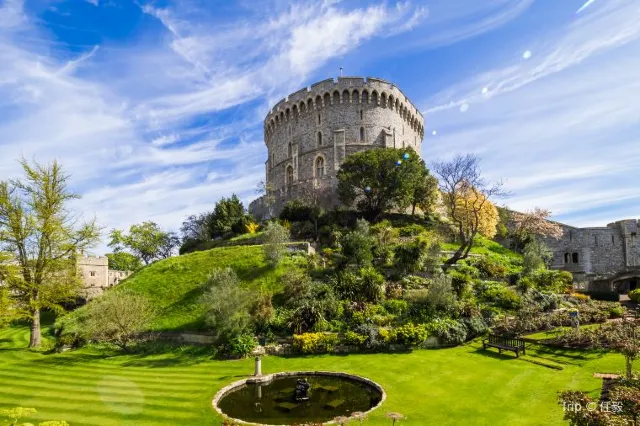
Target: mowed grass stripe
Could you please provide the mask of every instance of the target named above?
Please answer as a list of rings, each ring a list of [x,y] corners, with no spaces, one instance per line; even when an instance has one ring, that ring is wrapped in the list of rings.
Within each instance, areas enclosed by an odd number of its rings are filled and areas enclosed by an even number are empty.
[[[56,372],[38,373],[34,374],[33,370],[21,369],[12,369],[8,371],[0,369],[0,382],[9,383],[13,380],[20,384],[39,383],[56,386],[68,386],[75,387],[93,383],[97,380],[104,379],[108,377],[122,377],[135,383],[140,387],[148,391],[162,391],[171,388],[179,388],[186,391],[196,391],[202,387],[202,383],[216,381],[216,378],[210,378],[202,376],[199,383],[194,381],[184,382],[176,382],[170,379],[163,379],[160,377],[149,380],[139,376],[132,377],[124,373],[116,372],[105,374],[98,370],[93,376],[86,375],[78,376],[71,371],[60,370]]]
[[[341,356],[313,356],[297,358],[267,357],[263,359],[263,372],[268,373],[279,371],[322,370],[352,372],[369,378],[384,386],[388,397],[383,407],[372,413],[367,424],[371,426],[389,426],[384,412],[397,411],[407,416],[402,426],[443,425],[564,425],[561,408],[556,403],[556,391],[569,388],[597,391],[597,382],[591,375],[596,371],[618,371],[625,363],[620,355],[587,353],[585,357],[576,352],[562,351],[552,354],[531,350],[531,355],[554,361],[569,357],[573,362],[560,372],[512,357],[479,350],[476,344],[444,350],[423,350],[400,354],[369,354]],[[0,351],[0,408],[19,405],[39,409],[37,420],[66,420],[73,426],[120,426],[220,425],[221,421],[211,407],[211,399],[221,387],[251,373],[253,360],[235,361],[212,361],[205,356],[183,357],[187,364],[176,366],[174,355],[144,357],[137,355],[101,356],[89,348],[58,355],[45,355],[24,350]],[[23,357],[22,361],[9,365],[4,362],[15,357]],[[21,340],[15,329],[10,331],[12,340]],[[8,333],[0,330],[0,339],[8,339]],[[35,423],[35,419],[23,419]]]

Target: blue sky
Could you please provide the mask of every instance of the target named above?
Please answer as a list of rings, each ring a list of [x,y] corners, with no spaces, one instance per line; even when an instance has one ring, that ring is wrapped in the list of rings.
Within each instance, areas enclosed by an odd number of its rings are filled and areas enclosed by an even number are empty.
[[[247,202],[254,198],[254,189],[263,176],[266,151],[262,137],[262,120],[271,105],[286,95],[318,80],[337,76],[342,65],[346,75],[375,76],[395,82],[425,114],[426,132],[422,155],[429,162],[473,151],[482,158],[483,171],[491,179],[503,179],[512,196],[499,202],[516,209],[549,208],[557,220],[576,225],[603,225],[616,219],[640,217],[640,193],[637,174],[640,159],[640,2],[636,0],[495,0],[368,1],[194,0],[161,1],[95,0],[0,0],[0,180],[19,174],[17,160],[21,155],[43,162],[58,158],[72,175],[72,187],[83,196],[76,207],[108,229],[150,219],[175,230],[187,215],[211,209],[217,199],[235,192]]]

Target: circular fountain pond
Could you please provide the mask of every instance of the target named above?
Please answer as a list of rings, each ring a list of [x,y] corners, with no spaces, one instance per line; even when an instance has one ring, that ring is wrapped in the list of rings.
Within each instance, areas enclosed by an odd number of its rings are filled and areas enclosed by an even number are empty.
[[[385,393],[379,385],[367,379],[343,373],[325,372],[297,372],[295,373],[281,373],[237,382],[221,390],[213,401],[214,406],[219,413],[244,423],[267,425],[288,425],[312,422],[329,422],[339,416],[349,416],[353,413],[371,411],[385,400]]]

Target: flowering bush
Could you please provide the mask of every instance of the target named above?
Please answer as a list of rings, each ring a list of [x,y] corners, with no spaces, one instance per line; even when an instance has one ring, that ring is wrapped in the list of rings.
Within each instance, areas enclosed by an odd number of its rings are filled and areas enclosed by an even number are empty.
[[[324,333],[305,333],[294,335],[293,338],[292,349],[297,352],[302,354],[321,353],[331,352],[339,341],[338,336],[334,334]]]

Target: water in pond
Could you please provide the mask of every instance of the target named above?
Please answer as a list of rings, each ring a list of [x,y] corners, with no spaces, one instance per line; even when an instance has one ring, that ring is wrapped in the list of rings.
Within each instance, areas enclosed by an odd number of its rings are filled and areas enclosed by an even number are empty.
[[[294,424],[304,422],[322,422],[329,421],[339,416],[348,416],[354,412],[365,412],[378,404],[382,397],[380,391],[365,383],[341,377],[314,375],[302,375],[277,378],[267,384],[247,384],[240,387],[225,396],[220,400],[218,406],[227,416],[249,422],[276,425]],[[296,384],[299,379],[306,379],[311,386],[308,394],[309,399],[305,401],[296,399]]]

